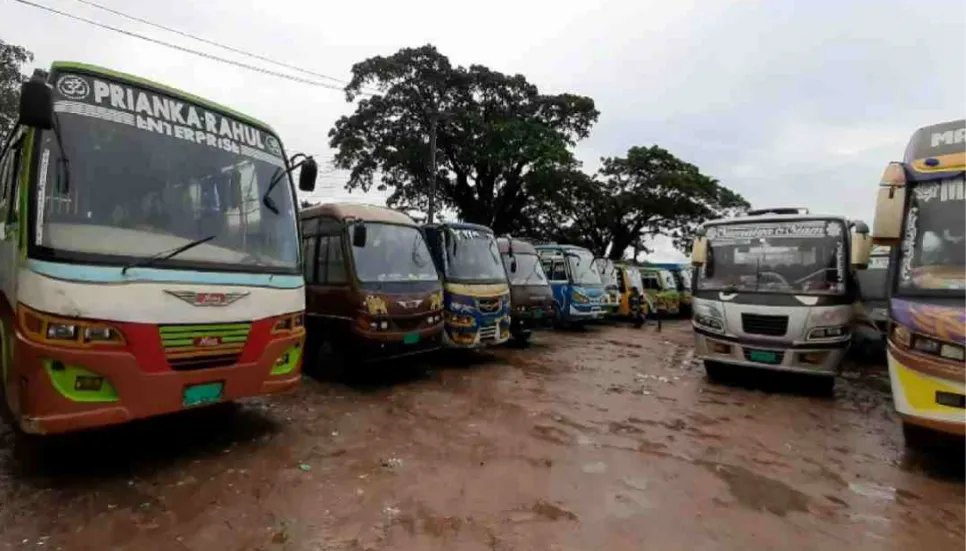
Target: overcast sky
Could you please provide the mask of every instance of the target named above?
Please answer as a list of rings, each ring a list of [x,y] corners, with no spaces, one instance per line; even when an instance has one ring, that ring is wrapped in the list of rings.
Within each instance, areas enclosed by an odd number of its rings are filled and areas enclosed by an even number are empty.
[[[94,0],[121,11],[345,80],[354,61],[432,42],[456,64],[478,63],[506,73],[521,73],[546,92],[569,92],[592,96],[602,114],[589,139],[579,145],[577,155],[592,172],[601,156],[623,155],[630,146],[659,144],[745,196],[755,206],[807,206],[812,210],[871,220],[875,187],[886,162],[899,158],[911,133],[919,126],[966,116],[966,4],[961,0],[707,0],[491,1],[483,3],[372,0],[365,2],[317,2],[224,0],[148,2]],[[214,62],[60,17],[8,0],[0,0],[0,39],[29,48],[42,68],[55,59],[97,64],[163,82],[232,107],[269,123],[279,132],[289,152],[305,151],[330,159],[326,135],[335,120],[352,109],[341,92],[282,80]],[[244,58],[113,16],[71,0],[32,0],[61,10],[196,49],[238,59]],[[339,174],[322,176],[317,197],[346,199]],[[661,258],[675,256],[659,243]],[[363,200],[382,202],[378,195]]]

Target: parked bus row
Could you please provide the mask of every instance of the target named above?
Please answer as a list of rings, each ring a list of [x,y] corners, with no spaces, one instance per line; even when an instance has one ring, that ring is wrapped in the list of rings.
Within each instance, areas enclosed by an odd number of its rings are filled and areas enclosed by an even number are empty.
[[[35,74],[21,89],[19,120],[0,148],[0,382],[5,409],[27,433],[57,433],[107,425],[295,387],[304,365],[339,372],[348,366],[426,352],[443,346],[473,348],[529,339],[535,328],[553,323],[580,324],[609,318],[634,320],[691,313],[698,355],[713,379],[734,365],[806,373],[830,389],[853,336],[862,283],[859,274],[870,266],[870,242],[889,247],[889,260],[877,263],[888,273],[879,306],[868,305],[866,318],[888,331],[888,363],[894,398],[910,444],[932,431],[964,433],[964,167],[964,121],[926,127],[915,134],[902,162],[889,164],[880,186],[873,232],[862,221],[794,209],[764,209],[703,225],[693,245],[692,270],[678,265],[644,265],[600,259],[581,247],[495,236],[488,227],[464,223],[417,224],[406,215],[383,208],[328,203],[298,212],[293,172],[302,191],[313,190],[318,166],[306,155],[287,156],[276,132],[257,119],[167,86],[89,65],[59,62]]]

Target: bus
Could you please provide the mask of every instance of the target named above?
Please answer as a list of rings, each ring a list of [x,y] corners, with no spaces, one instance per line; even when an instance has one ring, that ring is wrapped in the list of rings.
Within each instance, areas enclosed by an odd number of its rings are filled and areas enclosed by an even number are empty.
[[[607,312],[605,287],[598,270],[595,266],[593,253],[585,248],[573,245],[549,244],[540,244],[536,248],[554,293],[556,319],[562,323],[581,324],[588,321],[601,320]]]
[[[51,434],[109,425],[225,401],[286,390],[299,384],[304,336],[304,295],[292,170],[300,167],[299,187],[312,190],[317,172],[315,161],[301,154],[287,160],[275,131],[258,120],[167,86],[95,66],[55,61],[49,71],[38,70],[22,87],[18,123],[4,140],[0,156],[0,354],[4,403],[24,433]]]
[[[966,120],[957,120],[920,128],[913,134],[901,162],[890,163],[883,174],[877,197],[873,233],[876,244],[893,246],[894,251],[889,280],[889,329],[887,355],[894,405],[901,418],[906,443],[913,448],[933,443],[941,433],[962,436],[966,431],[966,352],[966,310],[963,305],[966,294],[966,236],[964,174],[966,165]]]
[[[686,316],[690,316],[692,300],[691,269],[689,265],[685,265],[674,263],[656,263],[648,262],[646,266],[664,269],[670,272],[673,278],[679,299],[679,305],[680,313]]]
[[[605,293],[603,299],[603,305],[605,312],[605,317],[613,317],[617,316],[620,309],[621,301],[621,294],[619,282],[619,270],[613,260],[606,258],[596,258],[594,261],[594,267],[598,272],[605,287]]]
[[[461,222],[447,222],[423,225],[423,229],[431,255],[443,280],[444,320],[443,344],[455,348],[478,348],[500,344],[509,340],[511,323],[511,302],[509,282],[495,237],[491,229],[485,226]]]
[[[512,306],[510,333],[515,342],[521,345],[526,345],[531,337],[533,329],[550,325],[554,322],[553,293],[534,246],[528,241],[507,235],[497,239],[498,245],[509,280]]]
[[[658,309],[669,315],[675,316],[681,313],[681,302],[682,296],[678,289],[678,285],[671,270],[646,265],[638,267],[641,276],[644,289],[650,300]]]
[[[406,214],[382,207],[347,203],[327,203],[306,208],[299,213],[306,281],[306,322],[311,348],[307,350],[305,371],[313,371],[338,379],[345,375],[351,361],[356,364],[368,364],[433,351],[440,347],[443,328],[443,297],[441,280],[418,225]]]
[[[732,365],[807,374],[820,390],[831,392],[842,360],[850,344],[853,303],[859,299],[854,271],[866,267],[871,243],[868,228],[862,221],[851,221],[840,216],[811,214],[805,209],[776,208],[751,211],[743,216],[704,223],[694,243],[693,264],[698,267],[694,295],[692,319],[696,342],[696,355],[703,361],[709,378],[721,377]]]

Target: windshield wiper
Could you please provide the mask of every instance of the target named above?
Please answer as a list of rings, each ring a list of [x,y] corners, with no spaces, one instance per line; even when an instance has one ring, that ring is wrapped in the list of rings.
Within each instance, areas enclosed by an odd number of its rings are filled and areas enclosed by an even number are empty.
[[[276,215],[281,214],[277,206],[270,196],[269,196],[279,182],[284,174],[280,166],[273,174],[268,187],[263,195],[262,200],[263,204]]]
[[[208,242],[216,238],[216,235],[211,235],[191,242],[174,249],[156,254],[150,257],[135,261],[124,266],[121,271],[122,275],[126,273],[129,269],[137,267],[145,267],[153,265],[160,261],[166,260],[197,246]]]
[[[58,192],[65,194],[69,193],[70,187],[70,179],[69,160],[63,144],[62,134],[60,128],[60,123],[58,115],[54,111],[53,116],[53,123],[52,130],[59,149],[58,167],[62,167],[63,173],[63,180],[61,180],[61,171],[57,170],[56,176],[57,180],[57,184],[56,188]]]

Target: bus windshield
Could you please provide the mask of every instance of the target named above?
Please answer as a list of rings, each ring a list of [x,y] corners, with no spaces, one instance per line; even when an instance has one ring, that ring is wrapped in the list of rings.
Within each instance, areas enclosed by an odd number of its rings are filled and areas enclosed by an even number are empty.
[[[834,220],[814,219],[776,222],[738,223],[710,226],[705,230],[709,241],[709,260],[702,268],[698,284],[700,290],[788,293],[793,294],[843,294],[846,290],[846,272],[845,228],[843,222]]]
[[[594,259],[594,265],[598,272],[604,285],[609,288],[618,288],[618,282],[616,269],[612,261],[608,259]]]
[[[513,257],[506,255],[503,256],[503,262],[510,279],[510,283],[514,285],[547,285],[548,281],[541,263],[538,256],[534,254],[520,253],[515,253]],[[511,271],[512,259],[516,259],[516,272]]]
[[[636,288],[639,292],[643,292],[644,288],[640,272],[638,269],[631,267],[626,268],[631,284],[632,288]]]
[[[76,75],[64,75],[58,81],[55,110],[66,155],[62,155],[53,130],[42,133],[36,203],[37,223],[35,241],[41,255],[85,261],[124,264],[162,253],[209,236],[211,240],[155,265],[288,273],[298,273],[299,252],[293,194],[277,138],[261,130],[196,105],[148,91]],[[283,177],[269,195],[274,211],[261,201],[275,176]],[[74,79],[71,86],[60,85],[68,78]]]
[[[383,282],[432,281],[439,278],[422,234],[416,227],[366,222],[367,239],[364,247],[352,247],[353,260],[357,279],[362,283]]]
[[[960,175],[954,178],[919,184],[914,187],[906,215],[904,238],[901,244],[899,254],[898,286],[900,291],[913,292],[917,290],[952,290],[961,291],[965,289],[964,272],[966,268],[966,238],[963,221],[965,204],[964,199],[964,177]]]
[[[603,284],[599,273],[594,267],[594,257],[589,251],[583,250],[568,250],[566,256],[570,270],[572,283],[586,285]]]
[[[486,282],[506,282],[506,275],[496,240],[491,233],[472,229],[451,228],[448,234],[448,241],[446,249],[446,279],[457,281]]]

